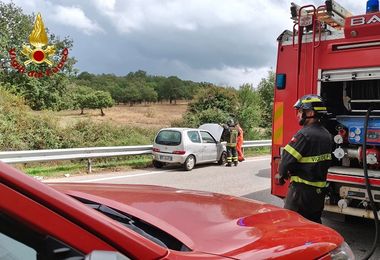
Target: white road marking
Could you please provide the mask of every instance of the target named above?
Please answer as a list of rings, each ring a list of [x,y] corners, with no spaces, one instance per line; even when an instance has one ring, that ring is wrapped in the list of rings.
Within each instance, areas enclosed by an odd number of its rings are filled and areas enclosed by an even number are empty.
[[[171,171],[167,171],[163,170],[164,171],[155,171],[143,173],[135,174],[124,175],[120,176],[106,177],[94,179],[84,180],[74,181],[72,182],[83,183],[94,182],[101,181],[110,180],[127,178],[143,176],[148,175],[152,175],[162,173],[169,172]],[[243,163],[257,162],[260,161],[266,161],[270,159],[270,157],[266,157],[262,158],[263,157],[259,158],[246,159]]]
[[[117,176],[109,177],[100,178],[88,180],[73,181],[75,182],[79,182],[84,183],[89,182],[93,182],[107,180],[119,179],[126,178],[142,176],[156,174],[166,172],[170,172],[168,171],[155,171],[151,172],[143,173],[138,174],[128,175]]]

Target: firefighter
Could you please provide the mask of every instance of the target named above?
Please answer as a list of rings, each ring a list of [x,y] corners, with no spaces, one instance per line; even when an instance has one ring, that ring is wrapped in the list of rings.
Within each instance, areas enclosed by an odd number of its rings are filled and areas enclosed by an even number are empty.
[[[226,141],[227,143],[227,147],[226,145],[227,151],[227,162],[226,166],[230,167],[232,165],[232,161],[236,167],[238,164],[238,159],[236,147],[237,143],[237,138],[239,134],[238,130],[235,123],[233,119],[232,118],[227,121],[227,125],[223,125],[224,130],[222,136],[222,141]]]
[[[324,206],[326,187],[326,178],[328,169],[332,159],[331,153],[333,148],[333,140],[331,134],[321,125],[321,120],[327,113],[326,107],[320,96],[316,95],[305,95],[295,103],[294,107],[297,111],[297,117],[302,128],[293,137],[284,149],[279,167],[279,173],[276,177],[279,185],[284,185],[286,179],[290,179],[290,183],[285,202],[284,208],[296,211],[304,217],[314,222],[321,223],[321,216]]]

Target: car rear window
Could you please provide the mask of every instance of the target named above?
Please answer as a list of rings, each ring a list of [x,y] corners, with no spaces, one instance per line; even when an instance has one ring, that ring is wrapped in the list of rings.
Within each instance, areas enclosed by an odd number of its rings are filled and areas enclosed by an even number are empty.
[[[176,146],[180,144],[181,142],[181,132],[173,130],[163,130],[159,132],[155,140],[155,143],[162,145],[167,145]]]

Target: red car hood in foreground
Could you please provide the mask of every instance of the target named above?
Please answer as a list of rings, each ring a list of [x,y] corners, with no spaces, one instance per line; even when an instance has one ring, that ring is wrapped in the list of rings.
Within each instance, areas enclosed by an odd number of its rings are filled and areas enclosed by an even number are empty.
[[[246,258],[263,259],[281,257],[292,259],[313,259],[323,256],[341,244],[344,240],[340,235],[331,229],[309,221],[293,212],[253,200],[206,192],[183,190],[165,187],[142,185],[132,185],[64,183],[52,183],[48,185],[69,195],[82,198],[106,205],[139,218],[163,230],[177,238],[194,251],[203,252],[237,258]]]

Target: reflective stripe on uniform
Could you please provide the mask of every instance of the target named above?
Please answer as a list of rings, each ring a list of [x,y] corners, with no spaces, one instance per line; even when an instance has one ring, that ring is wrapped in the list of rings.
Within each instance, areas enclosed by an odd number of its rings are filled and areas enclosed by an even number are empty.
[[[291,179],[291,182],[303,183],[308,185],[320,188],[322,188],[326,187],[326,183],[328,182],[324,181],[320,181],[318,182],[308,181],[303,179],[298,176],[291,176],[290,181]]]
[[[302,155],[291,146],[289,144],[285,146],[284,150],[285,150],[289,153],[295,158],[297,159],[297,161],[301,159],[302,157]]]
[[[289,145],[286,145],[284,149],[289,153],[295,158],[296,158],[299,163],[316,163],[318,162],[332,160],[332,157],[330,153],[326,154],[319,155],[306,157],[303,157],[299,152]]]
[[[319,111],[324,111],[328,109],[325,107],[314,107],[314,110]]]
[[[318,162],[332,160],[332,157],[330,153],[329,154],[325,154],[314,156],[307,157],[303,157],[298,161],[301,163],[316,163]]]
[[[319,102],[322,102],[321,99],[317,98],[311,98],[309,99],[305,99],[300,102],[305,103]]]

